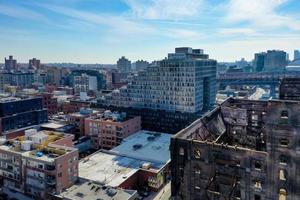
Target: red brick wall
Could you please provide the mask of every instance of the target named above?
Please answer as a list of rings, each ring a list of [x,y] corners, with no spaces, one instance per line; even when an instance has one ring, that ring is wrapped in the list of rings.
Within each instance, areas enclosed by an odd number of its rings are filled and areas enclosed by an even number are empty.
[[[64,138],[61,139],[51,143],[52,144],[64,146],[71,147],[75,146],[73,144],[74,135],[66,134]]]

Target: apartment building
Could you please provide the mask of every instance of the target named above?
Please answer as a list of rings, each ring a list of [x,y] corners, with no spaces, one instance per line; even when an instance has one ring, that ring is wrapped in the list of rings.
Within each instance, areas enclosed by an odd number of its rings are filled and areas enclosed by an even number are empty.
[[[213,200],[224,199],[263,200],[296,200],[300,198],[300,169],[299,165],[300,161],[300,119],[299,102],[287,100],[276,100],[262,101],[234,99],[230,98],[215,109],[196,121],[192,124],[175,135],[171,140],[171,149],[172,195],[173,199],[209,199]]]
[[[10,131],[29,126],[36,125],[47,122],[48,120],[47,109],[44,109],[42,103],[42,98],[31,98],[25,99],[10,97],[0,99],[0,134],[4,135]]]
[[[129,73],[131,70],[131,61],[126,58],[123,55],[117,62],[117,70],[118,68],[119,72],[124,73]]]
[[[85,119],[85,135],[89,135],[92,139],[92,145],[94,149],[98,149],[102,148],[106,149],[110,149],[121,144],[122,140],[132,134],[137,132],[137,131],[141,130],[141,117],[139,116],[131,117],[127,117],[125,113],[112,112],[108,110],[103,113],[95,116],[90,117]]]
[[[0,176],[2,180],[2,187],[12,189],[37,199],[51,199],[50,196],[54,195],[71,186],[76,182],[78,175],[78,150],[72,147],[72,142],[73,136],[65,134],[44,131],[40,132],[36,132],[33,128],[25,132],[25,136],[20,137],[10,140],[1,139],[0,152]]]
[[[87,135],[85,131],[85,119],[90,117],[95,116],[99,113],[101,112],[99,111],[88,108],[80,108],[80,110],[79,112],[71,113],[67,115],[67,120],[68,118],[69,123],[75,126],[75,131],[76,139],[83,136]]]
[[[75,93],[86,92],[93,91],[97,91],[97,77],[95,76],[90,76],[86,74],[81,74],[80,76],[76,76],[72,77],[74,78],[73,84],[74,90]]]
[[[193,113],[199,112],[203,110],[208,109],[215,104],[216,90],[216,61],[208,58],[208,55],[204,54],[202,49],[194,49],[187,47],[175,48],[175,53],[169,53],[166,59],[153,63],[144,71],[140,71],[127,86],[124,86],[118,90],[115,90],[100,101],[101,104],[123,107],[146,108],[156,110],[164,110],[172,112]]]
[[[42,101],[43,107],[44,108],[48,110],[48,115],[53,115],[57,113],[58,111],[58,105],[57,98],[54,97],[52,93],[44,92],[42,92],[37,94],[38,97],[42,97]]]
[[[279,98],[285,100],[300,100],[300,78],[286,78],[282,79],[280,84],[279,91]]]

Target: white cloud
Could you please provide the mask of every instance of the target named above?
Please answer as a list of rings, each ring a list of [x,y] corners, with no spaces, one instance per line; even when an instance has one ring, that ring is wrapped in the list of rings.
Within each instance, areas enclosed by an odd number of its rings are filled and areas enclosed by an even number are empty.
[[[127,19],[123,16],[106,15],[93,13],[79,10],[62,6],[58,6],[47,4],[39,4],[39,6],[47,9],[57,13],[63,15],[79,20],[80,20],[81,24],[83,22],[90,23],[102,26],[108,27],[111,29],[108,31],[114,31],[115,33],[122,34],[136,34],[150,32],[152,31],[152,28],[143,24],[132,21]]]
[[[255,36],[259,35],[254,29],[248,28],[222,28],[217,32],[220,34],[224,36]]]
[[[200,11],[203,4],[203,0],[124,0],[130,8],[133,15],[139,18],[145,19],[166,20],[177,20],[179,19],[192,17],[198,15]]]
[[[192,40],[199,39],[203,37],[203,34],[202,34],[197,31],[185,29],[177,29],[169,28],[171,29],[167,29],[163,31],[162,30],[162,35],[163,34],[168,37],[171,38],[186,40]]]
[[[294,30],[300,30],[300,22],[295,19],[291,16],[282,14],[278,12],[279,8],[289,0],[230,0],[227,6],[227,14],[225,20],[230,23],[248,22],[252,25],[258,28],[262,29],[269,28],[273,29],[285,27]]]
[[[0,4],[0,14],[5,15],[11,17],[22,19],[36,20],[39,21],[48,21],[48,19],[43,15],[38,12],[36,12],[26,8],[17,6],[11,6]]]

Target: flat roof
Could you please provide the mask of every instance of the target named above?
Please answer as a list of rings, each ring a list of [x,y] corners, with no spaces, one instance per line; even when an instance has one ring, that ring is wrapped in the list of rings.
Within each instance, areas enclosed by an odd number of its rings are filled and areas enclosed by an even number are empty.
[[[82,178],[94,181],[113,187],[118,187],[122,183],[129,177],[138,171],[140,166],[140,165],[145,162],[121,156],[117,156],[112,154],[101,152],[97,152],[89,157],[80,161],[79,164],[79,177]]]
[[[79,162],[79,177],[104,184],[113,187],[117,187],[123,183],[128,178],[141,169],[142,165],[146,163],[150,163],[149,171],[153,170],[156,171],[161,169],[170,159],[170,153],[169,148],[171,135],[169,134],[147,131],[140,131],[135,134],[125,139],[121,145],[109,151],[101,150],[84,159]],[[141,148],[132,147],[137,144]]]
[[[65,198],[63,199],[78,200],[97,200],[101,199],[106,200],[127,200],[132,198],[137,192],[134,190],[127,190],[117,189],[110,187],[106,187],[100,184],[93,183],[88,181],[85,181],[81,179],[79,182],[75,184],[59,195],[56,196],[61,197]]]
[[[112,149],[111,152],[132,158],[139,159],[151,162],[166,164],[170,159],[170,150],[169,148],[172,135],[170,134],[142,130],[124,139],[122,143],[118,146]]]

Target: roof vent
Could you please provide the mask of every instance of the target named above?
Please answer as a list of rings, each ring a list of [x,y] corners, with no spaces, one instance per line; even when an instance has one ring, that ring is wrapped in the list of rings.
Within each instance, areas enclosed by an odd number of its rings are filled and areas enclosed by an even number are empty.
[[[109,190],[108,188],[106,192],[108,196],[112,197],[116,195],[117,193],[117,191],[115,189],[111,188],[109,188]]]
[[[155,136],[148,136],[147,139],[148,141],[152,141],[155,140]]]
[[[140,147],[141,149],[143,145],[141,144],[135,144],[134,146],[133,144],[133,149],[136,150],[140,149]]]
[[[83,196],[84,198],[84,194],[80,192],[77,192],[76,195],[77,196],[82,198]]]

